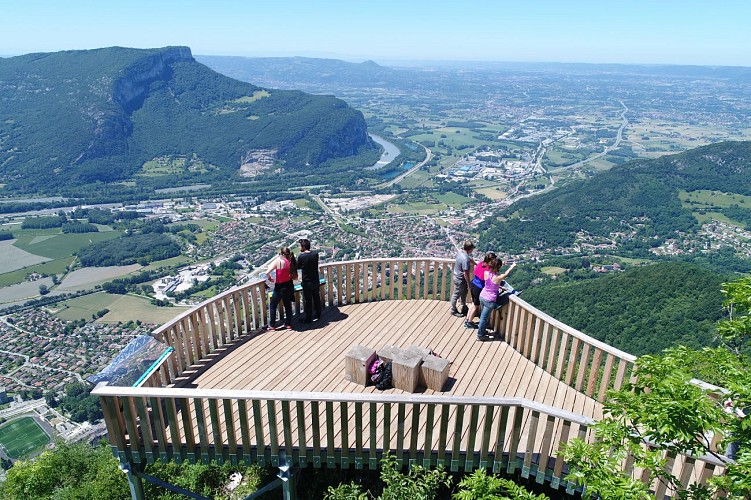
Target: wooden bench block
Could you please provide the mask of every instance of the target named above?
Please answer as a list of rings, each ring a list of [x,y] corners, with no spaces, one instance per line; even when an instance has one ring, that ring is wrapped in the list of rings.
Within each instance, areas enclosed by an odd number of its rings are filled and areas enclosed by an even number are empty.
[[[447,359],[429,355],[424,359],[420,369],[421,375],[425,382],[427,388],[437,392],[441,392],[448,378],[449,373],[450,363]]]
[[[412,393],[416,390],[419,384],[420,371],[420,367],[422,363],[422,358],[408,351],[400,349],[398,352],[394,353],[394,357],[392,360],[392,379],[394,387],[401,390]]]
[[[393,345],[386,345],[377,351],[378,356],[383,362],[393,361],[395,355],[403,350],[402,349]]]
[[[429,356],[432,350],[415,345],[411,345],[406,348],[407,351],[416,355],[420,356],[423,361]],[[426,387],[426,382],[422,370],[420,370],[418,384],[421,387]]]
[[[363,385],[368,385],[369,379],[368,369],[371,363],[375,360],[376,354],[375,350],[361,345],[353,345],[347,353],[345,359],[345,380]]]

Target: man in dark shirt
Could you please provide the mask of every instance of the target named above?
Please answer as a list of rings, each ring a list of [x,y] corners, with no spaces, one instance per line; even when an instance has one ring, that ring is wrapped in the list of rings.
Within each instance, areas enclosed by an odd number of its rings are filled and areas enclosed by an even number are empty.
[[[321,304],[319,292],[320,281],[318,268],[319,266],[319,256],[318,251],[312,252],[310,249],[310,241],[307,239],[300,239],[298,243],[300,244],[301,250],[297,260],[298,267],[302,272],[302,277],[301,282],[303,294],[305,317],[302,323],[310,323],[312,319],[312,313],[315,309],[316,320],[320,319],[321,315]]]

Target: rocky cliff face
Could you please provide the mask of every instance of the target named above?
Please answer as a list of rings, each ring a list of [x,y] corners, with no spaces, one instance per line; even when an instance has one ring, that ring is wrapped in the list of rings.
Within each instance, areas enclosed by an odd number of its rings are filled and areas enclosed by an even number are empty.
[[[158,53],[144,58],[130,67],[123,70],[123,76],[114,83],[113,98],[126,112],[132,111],[134,104],[144,97],[151,82],[161,79],[168,79],[170,75],[170,65],[175,62],[182,61],[186,62],[194,61],[190,48],[186,47],[169,47]]]
[[[159,80],[168,80],[171,76],[170,64],[182,61],[187,62],[194,61],[190,48],[186,47],[168,47],[155,54],[146,56],[131,66],[121,70],[122,76],[114,82],[111,100],[116,104],[115,109],[97,112],[93,117],[95,122],[93,139],[75,162],[79,164],[87,160],[114,154],[121,154],[127,152],[127,139],[132,132],[132,124],[129,115],[141,105],[148,92],[149,86],[152,82]]]

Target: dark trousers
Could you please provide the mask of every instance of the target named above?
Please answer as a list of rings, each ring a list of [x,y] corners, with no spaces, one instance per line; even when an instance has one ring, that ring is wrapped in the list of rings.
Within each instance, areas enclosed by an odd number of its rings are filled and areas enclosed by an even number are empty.
[[[292,303],[294,299],[294,285],[291,280],[284,283],[277,283],[273,291],[270,301],[270,312],[269,325],[273,327],[276,321],[277,309],[279,302],[283,302],[285,312],[284,317],[284,324],[292,326]]]
[[[319,289],[319,283],[308,283],[302,282],[302,288],[304,303],[305,321],[309,323],[312,319],[312,312],[315,310],[316,319],[321,317],[321,305]]]

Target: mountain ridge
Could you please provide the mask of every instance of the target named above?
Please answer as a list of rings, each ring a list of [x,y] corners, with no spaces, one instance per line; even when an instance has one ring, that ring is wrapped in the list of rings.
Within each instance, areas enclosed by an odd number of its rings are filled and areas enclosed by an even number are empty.
[[[249,151],[266,150],[275,152],[279,164],[290,172],[375,150],[362,114],[333,96],[313,96],[299,91],[266,89],[221,75],[194,60],[189,47],[168,47],[160,49],[111,48],[31,54],[0,60],[0,123],[0,181],[6,184],[5,192],[58,194],[85,185],[128,181],[149,187],[235,177]],[[175,168],[171,175],[142,174],[145,163],[160,158],[190,158],[197,157],[199,166],[192,170]]]

